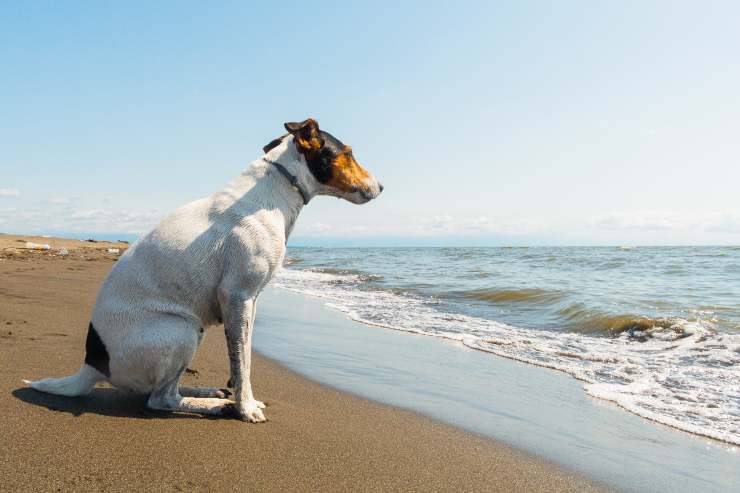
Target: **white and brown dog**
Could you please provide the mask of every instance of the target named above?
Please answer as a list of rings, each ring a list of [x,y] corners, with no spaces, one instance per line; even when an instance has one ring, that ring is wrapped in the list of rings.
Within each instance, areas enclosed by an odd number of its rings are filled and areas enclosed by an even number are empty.
[[[27,382],[33,389],[58,395],[77,396],[90,393],[97,383],[108,380],[115,387],[149,395],[148,405],[151,409],[221,415],[233,415],[250,422],[265,422],[264,404],[254,398],[250,378],[251,340],[258,295],[283,263],[288,237],[302,208],[315,195],[332,195],[360,205],[379,196],[383,188],[375,178],[356,162],[350,148],[328,133],[320,130],[316,120],[309,119],[299,123],[285,123],[288,133],[264,147],[265,154],[219,192],[179,208],[129,248],[112,269],[99,291],[87,335],[85,363],[77,373],[68,377]],[[227,389],[183,387],[178,382],[195,354],[206,327],[223,323],[227,342],[234,401],[225,398],[231,393]]]

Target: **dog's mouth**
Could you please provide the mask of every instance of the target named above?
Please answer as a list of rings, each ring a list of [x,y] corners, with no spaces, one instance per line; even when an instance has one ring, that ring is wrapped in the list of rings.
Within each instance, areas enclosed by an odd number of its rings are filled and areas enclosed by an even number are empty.
[[[374,194],[369,190],[358,187],[354,187],[351,191],[352,196],[356,199],[352,201],[358,204],[363,204],[368,202],[376,198],[378,194]]]
[[[351,202],[357,204],[363,204],[375,199],[381,193],[383,189],[382,185],[378,184],[375,191],[372,186],[354,186],[347,191],[349,192],[341,197]]]
[[[360,195],[365,201],[369,201],[375,198],[375,196],[374,196],[367,191],[363,189],[359,189],[361,190],[358,190]]]

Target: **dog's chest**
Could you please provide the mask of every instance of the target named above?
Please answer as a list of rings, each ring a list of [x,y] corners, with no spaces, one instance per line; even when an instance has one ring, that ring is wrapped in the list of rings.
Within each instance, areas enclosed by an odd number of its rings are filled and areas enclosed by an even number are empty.
[[[234,231],[237,260],[254,276],[263,277],[266,284],[282,264],[286,249],[286,223],[282,215],[273,211],[260,211],[259,213],[244,218],[239,228]]]

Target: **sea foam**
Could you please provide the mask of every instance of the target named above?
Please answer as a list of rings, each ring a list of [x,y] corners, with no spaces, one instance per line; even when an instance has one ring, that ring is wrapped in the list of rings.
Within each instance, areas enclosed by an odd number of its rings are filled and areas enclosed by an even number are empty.
[[[581,333],[516,327],[490,319],[443,311],[437,300],[402,291],[361,289],[369,277],[353,272],[321,272],[289,268],[283,270],[273,281],[274,286],[324,299],[329,307],[343,312],[353,320],[381,327],[456,340],[468,347],[523,362],[564,372],[583,382],[585,391],[592,396],[610,401],[639,416],[692,433],[740,445],[740,334],[717,333],[709,321],[676,319],[658,326],[626,331],[612,338]]]

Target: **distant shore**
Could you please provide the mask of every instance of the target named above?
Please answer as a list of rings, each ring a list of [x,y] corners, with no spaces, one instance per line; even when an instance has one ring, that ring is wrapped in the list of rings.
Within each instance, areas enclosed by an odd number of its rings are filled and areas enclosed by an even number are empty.
[[[113,260],[125,252],[129,245],[129,241],[109,241],[92,238],[78,240],[78,239],[59,238],[48,236],[26,235],[13,235],[0,233],[0,258],[18,260],[31,260],[43,258],[50,259],[54,258],[65,259],[90,260]]]
[[[88,397],[72,399],[45,395],[24,387],[20,379],[65,375],[77,369],[83,357],[85,330],[98,286],[127,244],[35,237],[0,235],[0,360],[4,364],[0,378],[3,445],[0,460],[3,488],[12,491],[92,490],[116,491],[145,489],[166,491],[235,489],[267,491],[304,490],[415,491],[597,491],[605,488],[548,462],[502,444],[399,409],[382,405],[316,384],[263,357],[256,356],[254,379],[256,396],[268,401],[268,424],[251,425],[235,421],[153,413],[145,410],[143,398],[102,387]],[[211,328],[185,380],[189,385],[222,385],[229,376],[222,332]]]

